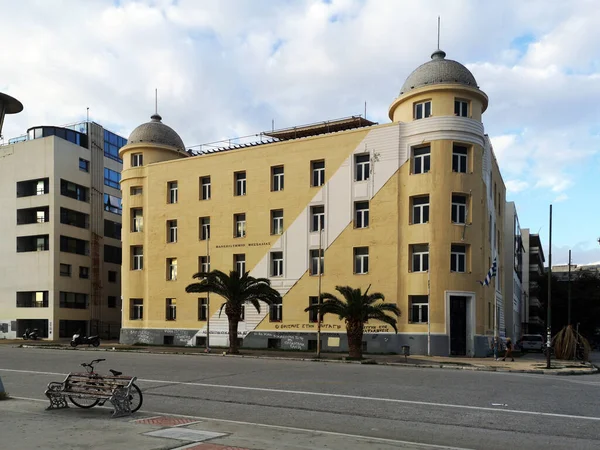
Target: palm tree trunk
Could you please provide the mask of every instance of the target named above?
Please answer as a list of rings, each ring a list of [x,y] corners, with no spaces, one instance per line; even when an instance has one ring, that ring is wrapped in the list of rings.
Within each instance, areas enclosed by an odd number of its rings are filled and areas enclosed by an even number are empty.
[[[347,330],[347,336],[349,348],[349,357],[355,359],[362,359],[362,341],[364,325],[362,322],[348,322],[346,326]]]
[[[239,354],[238,339],[237,337],[238,333],[238,327],[239,319],[233,319],[230,317],[228,317],[229,327],[229,354]]]

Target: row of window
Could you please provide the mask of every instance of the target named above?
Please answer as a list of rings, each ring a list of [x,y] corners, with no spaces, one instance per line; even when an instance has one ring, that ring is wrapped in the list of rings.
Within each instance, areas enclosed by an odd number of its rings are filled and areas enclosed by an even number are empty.
[[[426,118],[432,116],[432,100],[425,100],[414,103],[413,108],[413,118],[416,120]],[[454,115],[464,117],[469,117],[469,101],[464,99],[455,99],[454,104]]]
[[[411,157],[412,161],[411,174],[421,174],[429,172],[431,168],[431,153],[429,144],[413,148]],[[367,181],[370,176],[370,154],[355,154],[354,159],[354,181]],[[460,173],[467,173],[468,149],[465,145],[453,144],[452,171]],[[311,186],[316,187],[324,185],[325,176],[325,163],[322,159],[318,161],[311,161]],[[272,166],[271,171],[271,191],[284,191],[284,166]],[[234,196],[244,196],[247,192],[247,176],[246,171],[234,172]],[[212,193],[210,176],[200,177],[200,200],[210,200]],[[178,203],[178,181],[169,181],[167,185],[167,202],[173,204]],[[136,195],[141,193],[141,188],[135,186],[135,194],[132,187],[131,195]]]
[[[72,277],[72,265],[70,264],[60,263],[60,276],[67,277]],[[89,279],[90,268],[83,266],[79,266],[79,279]],[[108,282],[113,283],[117,283],[117,271],[112,271],[108,270]]]
[[[427,323],[429,319],[428,308],[429,310],[429,299],[427,295],[411,295],[409,298],[409,322],[414,323]],[[143,311],[144,307],[143,303],[143,299],[130,299],[129,316],[130,320],[143,320],[144,315]],[[173,321],[177,320],[177,299],[168,297],[165,301],[165,319],[169,321]],[[281,301],[269,305],[269,322],[281,322],[283,319],[283,302]],[[197,298],[197,313],[198,321],[208,321],[208,298]],[[318,314],[315,310],[308,312],[308,319],[309,323],[316,323],[318,320]],[[318,304],[318,296],[310,296],[308,300],[308,306],[312,306]],[[245,321],[245,305],[243,305],[241,310],[240,321]]]
[[[427,272],[429,268],[429,244],[413,244],[409,246],[410,252],[410,272]],[[467,245],[459,244],[452,244],[450,250],[450,272],[465,273],[467,269]],[[353,252],[353,273],[358,274],[366,274],[369,270],[369,247],[354,247]],[[269,277],[284,277],[284,255],[282,251],[274,251],[269,253]],[[309,252],[309,275],[315,275],[324,274],[324,250],[312,249]],[[132,246],[131,270],[143,270],[143,246]],[[171,281],[177,280],[178,259],[174,257],[166,258],[166,280]],[[246,254],[233,254],[233,269],[240,273],[246,272]],[[199,256],[198,263],[198,272],[210,272],[210,256]]]

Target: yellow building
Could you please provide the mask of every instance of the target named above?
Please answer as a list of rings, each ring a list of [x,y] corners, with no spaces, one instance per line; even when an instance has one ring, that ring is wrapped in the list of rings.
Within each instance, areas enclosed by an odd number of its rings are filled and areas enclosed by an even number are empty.
[[[322,291],[333,293],[336,285],[347,285],[384,293],[386,301],[397,302],[402,312],[397,335],[386,324],[368,323],[364,340],[367,352],[399,352],[401,345],[410,345],[413,353],[445,354],[483,355],[487,352],[497,316],[494,305],[501,300],[502,266],[490,286],[481,286],[495,255],[501,254],[501,216],[505,198],[505,187],[481,120],[489,102],[469,70],[437,49],[430,60],[416,69],[408,78],[389,110],[390,123],[378,125],[358,117],[265,133],[272,141],[191,156],[176,132],[162,123],[159,115],[134,130],[120,154],[124,162],[121,184],[123,196],[122,342],[187,345],[204,345],[209,318],[211,346],[228,345],[227,316],[219,316],[220,298],[212,295],[208,312],[205,299],[184,292],[200,269],[249,270],[252,276],[269,278],[283,297],[282,305],[262,309],[260,315],[248,304],[238,331],[244,347],[316,348],[316,319],[303,310],[318,297],[319,246],[323,249]],[[322,340],[323,350],[347,350],[344,324],[333,317],[325,317]]]

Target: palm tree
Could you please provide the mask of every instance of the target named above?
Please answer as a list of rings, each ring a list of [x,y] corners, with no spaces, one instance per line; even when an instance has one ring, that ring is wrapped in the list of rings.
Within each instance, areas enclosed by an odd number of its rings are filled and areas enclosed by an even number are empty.
[[[397,318],[402,314],[396,303],[375,303],[380,300],[384,302],[385,298],[382,293],[368,294],[370,285],[363,294],[360,288],[354,289],[349,286],[336,286],[336,290],[343,296],[345,301],[341,300],[331,293],[321,293],[320,315],[335,314],[346,322],[347,335],[349,350],[349,358],[362,359],[362,341],[364,325],[368,320],[376,320],[389,324],[397,332]],[[310,311],[319,312],[319,305],[315,304],[305,309],[306,312]],[[390,311],[395,317],[385,314]]]
[[[229,354],[239,354],[237,337],[238,333],[238,324],[240,320],[243,305],[250,302],[260,314],[260,301],[270,304],[281,301],[280,293],[272,288],[268,279],[264,278],[253,278],[247,271],[241,275],[236,271],[232,271],[228,274],[218,270],[213,271],[196,273],[192,278],[201,279],[200,282],[190,284],[186,288],[186,293],[213,293],[222,297],[226,301],[220,306],[219,316],[224,308],[228,318],[229,330]]]

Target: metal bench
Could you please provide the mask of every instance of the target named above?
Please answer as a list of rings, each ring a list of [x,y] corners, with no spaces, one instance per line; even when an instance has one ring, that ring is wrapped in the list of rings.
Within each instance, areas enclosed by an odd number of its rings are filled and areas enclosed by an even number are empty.
[[[113,405],[114,409],[112,417],[119,417],[131,415],[131,411],[130,392],[137,377],[125,376],[101,376],[96,374],[84,373],[70,373],[63,382],[50,382],[44,394],[50,399],[50,406],[46,408],[47,410],[68,408],[67,397],[77,406],[88,408],[95,406],[97,404],[104,404],[107,400]],[[73,399],[81,399],[92,400],[91,404],[83,406]]]

